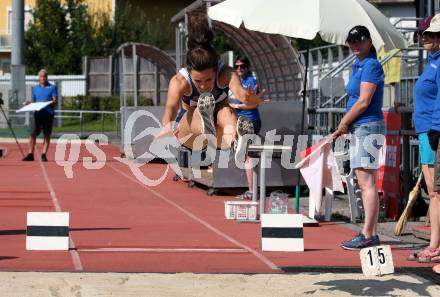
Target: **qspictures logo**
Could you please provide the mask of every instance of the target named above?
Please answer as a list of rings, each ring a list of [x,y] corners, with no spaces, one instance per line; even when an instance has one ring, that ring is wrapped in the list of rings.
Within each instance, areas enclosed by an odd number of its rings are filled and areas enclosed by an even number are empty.
[[[199,135],[195,136],[191,134],[179,139],[175,135],[162,137],[157,137],[163,129],[161,123],[151,112],[144,110],[139,110],[132,113],[127,120],[123,132],[123,150],[126,158],[114,157],[113,159],[127,166],[138,181],[147,186],[156,186],[162,183],[170,170],[182,178],[182,172],[178,160],[178,152],[182,144],[194,137],[193,146],[193,151],[188,165],[194,177],[201,177],[201,167],[210,165],[215,162],[219,168],[228,168],[232,162],[231,149],[217,149],[217,138],[213,135]],[[103,134],[91,134],[83,143],[77,134],[64,134],[57,140],[55,155],[55,160],[58,165],[64,168],[65,176],[70,179],[74,178],[74,165],[82,161],[82,167],[91,170],[99,170],[105,166],[107,159],[105,152],[97,145],[108,145],[108,137]],[[269,169],[272,165],[272,157],[271,148],[282,140],[282,146],[292,148],[292,150],[284,150],[281,154],[281,165],[284,169],[293,170],[296,163],[300,161],[300,152],[307,148],[309,141],[309,135],[299,135],[296,140],[294,135],[277,135],[276,130],[266,131],[263,144],[260,135],[245,135],[245,141],[251,140],[253,145],[264,145],[267,157],[266,162],[259,165]],[[350,149],[350,158],[354,157],[358,152],[363,153],[367,152],[370,156],[378,155],[384,142],[384,136],[380,134],[372,134],[364,138],[362,143],[356,139],[354,135],[345,135],[337,139],[334,147],[343,147],[347,140],[351,142]],[[161,159],[167,162],[163,174],[157,178],[149,178],[141,168],[154,159]],[[234,126],[224,127],[224,132],[220,147],[227,148],[234,131]],[[250,164],[245,164],[245,158],[240,159],[235,158],[235,166],[241,169],[247,167],[252,168],[260,164],[260,159],[252,158]],[[137,143],[150,143],[140,155],[136,155],[133,149]],[[377,162],[381,163],[381,160],[368,157],[362,157],[362,163]],[[80,160],[80,154],[82,145],[93,157],[85,156]],[[312,135],[312,143],[316,143],[325,137],[321,135]],[[146,127],[138,133],[139,128],[142,127],[142,123],[154,123],[154,127]],[[177,122],[170,125],[177,126]]]

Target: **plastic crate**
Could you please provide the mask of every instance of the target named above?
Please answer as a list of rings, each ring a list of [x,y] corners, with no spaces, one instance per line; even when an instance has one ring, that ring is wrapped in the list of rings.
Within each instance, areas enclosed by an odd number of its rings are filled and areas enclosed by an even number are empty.
[[[226,201],[225,204],[225,215],[227,219],[244,220],[257,220],[258,208],[259,203],[257,202],[243,201]]]

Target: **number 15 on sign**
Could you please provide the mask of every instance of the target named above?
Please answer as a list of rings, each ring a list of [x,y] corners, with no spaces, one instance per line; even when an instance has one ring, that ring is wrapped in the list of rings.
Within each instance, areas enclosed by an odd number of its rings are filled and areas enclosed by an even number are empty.
[[[363,274],[366,276],[379,276],[394,273],[394,268],[392,256],[391,249],[389,245],[384,245],[380,246],[376,246],[368,248],[365,248],[360,251],[360,256]]]

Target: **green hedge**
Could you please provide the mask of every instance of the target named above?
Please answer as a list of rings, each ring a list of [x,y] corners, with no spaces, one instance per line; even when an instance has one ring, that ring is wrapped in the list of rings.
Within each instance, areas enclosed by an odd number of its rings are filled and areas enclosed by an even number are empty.
[[[63,97],[63,105],[62,109],[67,110],[89,110],[112,111],[120,111],[120,96],[108,96],[104,97],[90,96],[83,96],[79,95],[74,97]],[[152,106],[153,102],[152,98],[142,96],[138,96],[138,106]],[[132,97],[127,97],[127,106],[132,106],[134,101]]]

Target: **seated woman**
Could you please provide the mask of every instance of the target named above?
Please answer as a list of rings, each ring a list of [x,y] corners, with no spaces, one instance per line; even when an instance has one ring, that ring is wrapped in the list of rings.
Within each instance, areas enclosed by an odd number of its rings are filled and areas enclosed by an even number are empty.
[[[248,143],[242,136],[254,133],[252,122],[245,118],[237,118],[233,109],[229,106],[228,99],[229,88],[243,103],[258,105],[262,101],[255,90],[244,89],[239,78],[233,69],[223,65],[211,43],[213,39],[213,33],[210,29],[206,18],[197,16],[190,19],[189,25],[188,50],[186,57],[186,67],[182,69],[170,80],[165,111],[162,122],[164,128],[159,135],[165,135],[171,132],[179,139],[186,139],[182,144],[191,149],[201,149],[200,144],[195,144],[194,140],[202,133],[208,141],[213,135],[216,140],[215,146],[224,149],[233,146],[236,162],[244,162]],[[173,131],[172,123],[175,119],[181,105],[183,109],[179,116],[180,120],[177,129]]]

